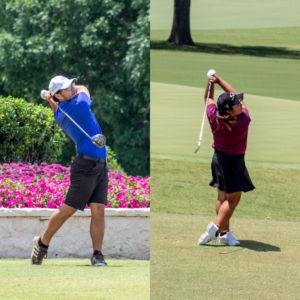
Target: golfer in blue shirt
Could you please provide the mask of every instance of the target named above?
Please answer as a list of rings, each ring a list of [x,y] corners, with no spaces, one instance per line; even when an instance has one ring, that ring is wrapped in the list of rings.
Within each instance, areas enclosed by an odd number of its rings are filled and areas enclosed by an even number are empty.
[[[93,136],[102,133],[100,126],[91,110],[92,103],[88,89],[84,86],[75,86],[76,78],[71,79],[61,76],[57,76],[51,79],[49,86],[49,91],[44,94],[54,112],[54,118],[57,123],[76,144],[78,154],[74,159],[71,165],[71,169],[70,186],[66,198],[65,203],[52,214],[45,230],[42,236],[38,236],[33,239],[33,248],[31,258],[32,265],[41,265],[44,257],[47,255],[48,247],[53,236],[65,222],[69,218],[78,210],[83,210],[87,204],[90,208],[91,216],[90,233],[94,252],[91,258],[91,262],[93,266],[107,266],[102,251],[105,223],[104,219],[105,211],[105,206],[107,203],[108,179],[108,171],[106,147],[100,148],[94,145],[90,138],[62,112],[67,113],[88,135]]]

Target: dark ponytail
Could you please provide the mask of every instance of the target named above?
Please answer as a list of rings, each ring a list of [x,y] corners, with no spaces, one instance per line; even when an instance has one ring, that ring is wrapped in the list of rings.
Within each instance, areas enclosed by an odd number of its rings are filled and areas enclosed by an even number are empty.
[[[222,124],[226,126],[229,131],[233,130],[230,128],[235,125],[237,121],[236,120],[237,117],[234,115],[232,110],[227,110],[227,114],[221,115],[217,110],[216,116],[215,116],[219,124],[221,122]],[[218,130],[219,129],[219,125],[218,128],[215,130]]]

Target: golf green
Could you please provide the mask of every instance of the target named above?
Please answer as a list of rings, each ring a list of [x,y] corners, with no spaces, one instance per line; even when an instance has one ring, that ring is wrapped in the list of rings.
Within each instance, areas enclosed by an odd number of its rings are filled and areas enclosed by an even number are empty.
[[[212,136],[207,119],[205,122],[201,147],[197,154],[193,154],[197,147],[202,119],[204,110],[204,103],[203,99],[204,89],[184,86],[158,83],[151,83],[151,107],[152,111],[151,120],[151,155],[154,157],[163,157],[181,159],[197,160],[210,159],[212,155]],[[250,112],[252,121],[250,125],[248,142],[247,161],[259,162],[261,163],[290,164],[290,167],[300,167],[299,149],[300,145],[300,137],[296,129],[300,127],[300,120],[298,116],[300,109],[300,102],[245,94],[245,102]],[[216,99],[221,90],[216,90]]]

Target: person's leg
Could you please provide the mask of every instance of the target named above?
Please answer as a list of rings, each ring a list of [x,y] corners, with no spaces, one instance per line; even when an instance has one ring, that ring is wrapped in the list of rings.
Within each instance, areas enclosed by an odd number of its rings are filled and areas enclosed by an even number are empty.
[[[44,233],[43,234],[41,238],[42,243],[45,245],[49,245],[52,238],[56,232],[57,232],[67,219],[71,217],[77,210],[77,209],[65,204],[62,204],[61,207],[56,210],[51,216],[48,223]]]
[[[216,203],[216,213],[218,216],[219,210],[220,208],[223,203],[227,198],[225,197],[227,197],[226,192],[219,189],[218,190],[218,197]],[[225,232],[230,231],[229,228],[229,221],[221,232]]]
[[[218,233],[224,231],[229,224],[229,221],[232,215],[240,200],[242,192],[240,191],[234,193],[226,194],[226,199],[220,206],[218,212],[217,218],[215,223],[218,227],[219,228]]]
[[[104,218],[105,214],[105,206],[104,204],[96,203],[90,203],[91,214],[90,233],[92,241],[94,251],[102,251],[102,247],[104,235],[105,227],[105,222]]]

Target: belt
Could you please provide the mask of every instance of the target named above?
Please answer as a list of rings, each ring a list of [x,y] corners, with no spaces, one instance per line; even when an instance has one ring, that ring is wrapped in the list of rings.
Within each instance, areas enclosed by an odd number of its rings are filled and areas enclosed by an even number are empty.
[[[81,154],[78,154],[78,156],[87,160],[98,162],[106,162],[106,158],[98,158],[94,157]]]

